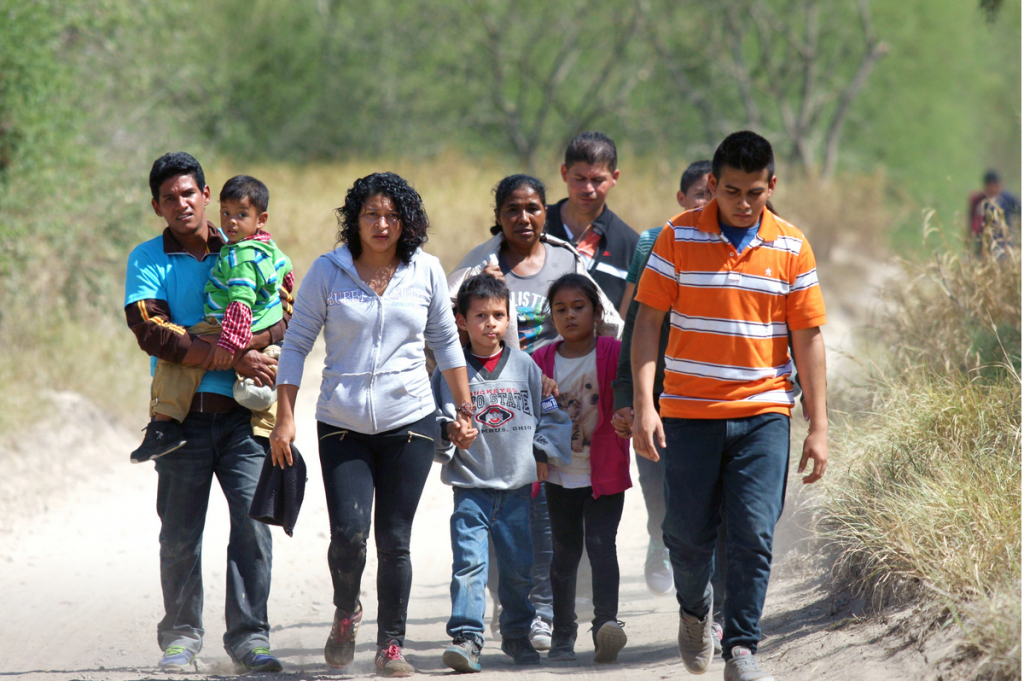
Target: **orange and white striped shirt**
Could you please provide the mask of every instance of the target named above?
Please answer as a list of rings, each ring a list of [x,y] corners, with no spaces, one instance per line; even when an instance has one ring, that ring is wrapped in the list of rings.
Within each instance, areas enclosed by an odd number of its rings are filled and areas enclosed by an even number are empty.
[[[671,314],[671,329],[666,353],[664,389],[660,401],[661,417],[711,419],[740,418],[773,412],[789,415],[795,400],[790,376],[794,370],[788,347],[788,331],[818,327],[825,323],[825,312],[812,249],[803,233],[765,208],[755,239],[739,254],[719,228],[717,200],[699,209],[685,212],[668,221],[658,238],[638,287],[638,302]]]

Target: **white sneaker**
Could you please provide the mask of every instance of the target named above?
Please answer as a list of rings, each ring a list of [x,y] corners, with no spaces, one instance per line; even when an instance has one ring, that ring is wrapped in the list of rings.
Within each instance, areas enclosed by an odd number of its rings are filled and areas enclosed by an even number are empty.
[[[552,639],[552,626],[539,617],[536,617],[532,623],[529,636],[530,642],[536,650],[550,650]]]
[[[713,637],[714,653],[716,656],[722,654],[723,650],[722,643],[724,632],[722,625],[715,621],[712,626],[713,632]]]
[[[684,665],[691,674],[702,674],[707,670],[714,653],[713,641],[714,637],[712,628],[713,618],[710,612],[701,620],[687,613],[681,613],[678,636],[678,647]]]
[[[760,668],[753,653],[747,647],[735,646],[732,650],[732,657],[726,664],[724,675],[725,681],[774,681],[774,677]]]

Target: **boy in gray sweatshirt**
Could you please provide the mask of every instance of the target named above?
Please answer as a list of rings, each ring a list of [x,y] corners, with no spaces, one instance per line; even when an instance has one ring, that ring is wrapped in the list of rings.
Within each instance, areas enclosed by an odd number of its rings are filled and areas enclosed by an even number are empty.
[[[439,410],[441,437],[434,459],[442,463],[442,481],[454,488],[454,510],[451,520],[453,575],[451,586],[452,614],[446,630],[454,642],[443,654],[443,663],[460,672],[480,672],[479,656],[484,640],[484,623],[489,541],[493,541],[498,563],[502,650],[518,664],[539,664],[540,657],[527,638],[535,612],[529,598],[533,557],[529,520],[530,489],[533,481],[546,479],[548,458],[567,463],[571,458],[571,420],[551,398],[542,399],[542,372],[527,354],[502,343],[509,320],[509,292],[504,283],[484,273],[464,280],[456,299],[456,323],[471,339],[465,350],[475,424],[480,434],[468,450],[456,449],[449,441],[447,428],[455,421],[455,402],[439,371],[434,372],[432,385]]]

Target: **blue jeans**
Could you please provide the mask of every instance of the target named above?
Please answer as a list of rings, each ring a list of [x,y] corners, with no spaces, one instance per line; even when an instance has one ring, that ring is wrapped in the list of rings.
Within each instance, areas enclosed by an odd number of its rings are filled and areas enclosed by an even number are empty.
[[[500,630],[504,639],[528,636],[535,611],[529,597],[532,586],[533,549],[528,528],[530,507],[530,484],[515,491],[453,487],[454,509],[451,519],[451,537],[453,556],[453,575],[451,585],[452,614],[447,626],[447,633],[454,638],[461,635],[472,638],[483,646],[488,574],[488,547],[492,542],[499,576],[498,593],[501,605]]]
[[[271,579],[272,542],[270,527],[247,517],[251,500],[269,449],[267,439],[253,437],[250,411],[239,408],[223,414],[189,414],[181,425],[188,444],[154,462],[158,476],[157,511],[161,520],[160,543],[161,578],[165,615],[158,627],[158,641],[161,648],[180,646],[197,653],[202,647],[203,627],[202,623],[203,593],[201,562],[202,540],[212,481],[216,477],[227,501],[230,519],[230,532],[227,553],[226,631],[224,635],[224,647],[233,659],[239,660],[255,647],[270,647],[267,608]]]
[[[670,554],[680,609],[702,619],[712,606],[710,579],[714,568],[715,545],[722,512],[727,520],[726,555],[726,577],[723,649],[728,660],[733,646],[745,646],[754,652],[761,637],[759,624],[770,574],[774,527],[782,512],[788,470],[790,421],[786,415],[772,413],[746,418],[709,420],[664,418],[667,447],[664,453],[666,516],[663,526],[665,543]]]
[[[553,600],[550,573],[553,553],[550,521],[546,493],[542,484],[538,496],[530,498],[530,528],[533,550],[533,567],[532,571],[533,585],[530,598],[538,616],[550,625],[553,620]]]

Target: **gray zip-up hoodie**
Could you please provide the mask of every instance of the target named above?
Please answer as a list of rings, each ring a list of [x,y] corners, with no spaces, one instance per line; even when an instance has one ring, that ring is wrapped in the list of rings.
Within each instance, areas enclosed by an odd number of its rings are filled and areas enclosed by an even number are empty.
[[[537,480],[536,461],[547,462],[551,460],[567,466],[571,459],[572,422],[568,414],[558,408],[554,398],[542,401],[542,374],[538,365],[525,353],[506,344],[494,372],[488,372],[479,360],[466,350],[467,369],[474,413],[473,424],[480,433],[468,450],[457,449],[445,436],[438,438],[434,460],[443,463],[441,478],[444,483],[458,487],[496,489],[518,489]],[[456,415],[454,399],[440,372],[435,371],[431,382],[440,412],[438,419],[442,434],[447,423],[454,420]]]
[[[277,384],[301,385],[305,358],[323,329],[327,351],[316,414],[318,421],[362,433],[375,434],[408,425],[437,411],[425,365],[424,340],[429,341],[440,369],[445,370],[466,365],[451,308],[444,271],[438,259],[417,249],[408,264],[400,263],[382,297],[377,295],[357,274],[347,244],[317,258],[301,283],[279,361]]]

